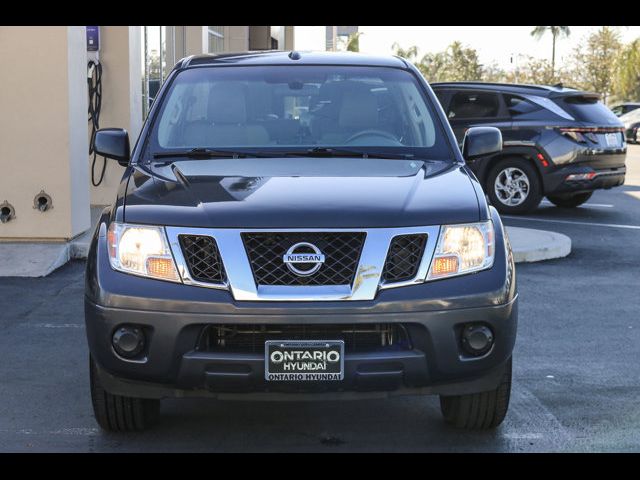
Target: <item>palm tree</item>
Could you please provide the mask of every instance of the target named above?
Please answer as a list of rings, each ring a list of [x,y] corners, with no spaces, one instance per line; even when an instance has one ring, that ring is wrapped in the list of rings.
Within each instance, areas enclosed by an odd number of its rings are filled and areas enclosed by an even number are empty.
[[[362,34],[362,32],[354,32],[356,33],[350,35],[347,39],[346,46],[346,50],[348,51],[355,52],[359,52],[359,39]]]
[[[559,36],[568,37],[570,34],[570,30],[568,26],[536,26],[530,34],[539,40],[548,30],[552,34],[553,40],[551,68],[552,78],[555,70],[555,54],[556,40]]]
[[[407,49],[401,47],[398,42],[394,42],[392,46],[393,51],[395,55],[406,59],[412,61],[417,57],[418,53],[418,46],[412,46]]]

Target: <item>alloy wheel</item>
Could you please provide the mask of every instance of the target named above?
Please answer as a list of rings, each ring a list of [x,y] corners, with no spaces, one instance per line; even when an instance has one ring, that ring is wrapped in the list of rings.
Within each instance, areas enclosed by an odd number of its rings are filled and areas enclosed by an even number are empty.
[[[500,202],[507,206],[517,206],[522,204],[528,197],[530,189],[530,184],[528,176],[519,168],[511,167],[502,170],[496,177],[494,184],[494,191],[496,196]]]

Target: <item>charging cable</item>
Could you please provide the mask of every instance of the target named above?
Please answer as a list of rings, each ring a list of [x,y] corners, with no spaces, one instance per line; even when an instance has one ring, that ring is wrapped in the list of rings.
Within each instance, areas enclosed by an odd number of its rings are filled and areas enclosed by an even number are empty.
[[[94,143],[96,133],[99,128],[99,120],[101,108],[102,94],[102,66],[98,61],[90,60],[88,63],[88,70],[87,75],[89,100],[88,113],[88,120],[91,124],[92,129],[91,134],[91,138],[89,148],[89,155],[93,155],[91,174],[91,180],[93,185],[97,187],[101,184],[104,178],[106,169],[106,158],[104,158],[100,175],[97,181],[95,179],[95,173],[97,158],[97,153],[95,152]]]

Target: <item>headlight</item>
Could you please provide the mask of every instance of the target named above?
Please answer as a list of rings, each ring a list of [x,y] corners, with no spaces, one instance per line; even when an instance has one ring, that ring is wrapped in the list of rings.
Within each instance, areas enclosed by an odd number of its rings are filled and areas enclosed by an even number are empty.
[[[470,224],[450,225],[442,227],[427,279],[429,280],[460,275],[489,268],[493,265],[495,254],[494,231],[492,221]]]
[[[149,277],[177,282],[181,281],[177,271],[171,251],[168,245],[164,230],[160,227],[122,224],[112,222],[109,228],[107,237],[109,257],[111,266],[114,270]]]

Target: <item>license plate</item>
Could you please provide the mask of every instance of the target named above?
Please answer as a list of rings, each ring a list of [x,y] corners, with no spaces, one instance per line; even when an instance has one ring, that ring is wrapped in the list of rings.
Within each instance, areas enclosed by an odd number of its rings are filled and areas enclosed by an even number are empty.
[[[606,133],[605,136],[605,141],[608,147],[616,147],[620,146],[620,134],[618,133]]]
[[[339,381],[344,379],[344,342],[340,340],[323,340],[303,341],[281,340],[270,340],[265,342],[265,380],[270,381]]]

